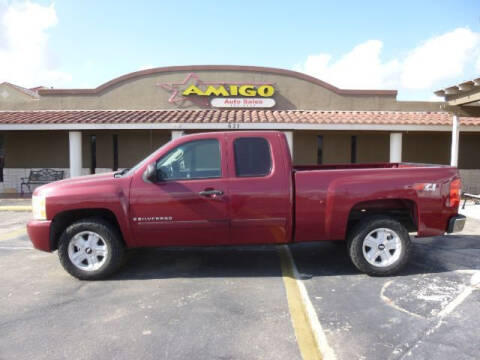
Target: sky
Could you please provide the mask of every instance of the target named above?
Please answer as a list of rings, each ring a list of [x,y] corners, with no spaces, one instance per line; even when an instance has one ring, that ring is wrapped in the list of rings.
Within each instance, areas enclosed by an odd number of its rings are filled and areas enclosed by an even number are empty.
[[[283,68],[307,73],[340,88],[363,89],[398,89],[398,100],[442,100],[433,95],[433,91],[480,76],[480,0],[326,1],[248,1],[189,1],[64,0],[42,1],[0,0],[0,82],[7,81],[26,87],[44,86],[59,88],[93,88],[124,74],[147,68],[176,65],[211,64],[251,65]]]

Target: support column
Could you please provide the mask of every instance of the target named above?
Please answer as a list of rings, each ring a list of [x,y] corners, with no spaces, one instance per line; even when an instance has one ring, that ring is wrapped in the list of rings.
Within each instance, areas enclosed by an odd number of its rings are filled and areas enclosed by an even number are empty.
[[[402,133],[390,133],[390,162],[393,163],[398,163],[402,161]]]
[[[171,133],[171,140],[175,140],[175,139],[185,135],[185,132],[181,130],[180,131],[176,130],[172,130]]]
[[[69,131],[69,155],[70,173],[70,177],[77,177],[82,175],[82,133],[79,131]]]
[[[452,122],[452,129],[451,150],[451,157],[450,162],[451,166],[453,166],[457,167],[458,165],[458,160],[459,138],[459,120],[457,115],[453,115]]]
[[[293,153],[294,155],[293,148],[293,132],[291,131],[284,131],[283,133],[285,134],[290,151],[291,156],[293,162]]]

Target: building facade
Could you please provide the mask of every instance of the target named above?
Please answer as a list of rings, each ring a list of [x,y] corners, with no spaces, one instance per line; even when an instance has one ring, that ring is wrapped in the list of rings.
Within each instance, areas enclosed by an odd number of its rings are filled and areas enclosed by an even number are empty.
[[[95,173],[130,167],[173,138],[188,133],[204,131],[267,129],[284,131],[290,144],[295,164],[368,163],[398,161],[458,165],[465,185],[471,191],[480,193],[480,119],[455,115],[441,102],[403,102],[396,99],[397,92],[389,90],[347,90],[337,88],[318,79],[293,71],[270,68],[238,66],[179,66],[145,70],[125,75],[93,89],[26,89],[6,82],[0,85],[0,168],[3,164],[0,192],[20,192],[21,177],[27,177],[31,169],[51,168],[64,169],[67,176]],[[456,130],[451,126],[458,123]]]

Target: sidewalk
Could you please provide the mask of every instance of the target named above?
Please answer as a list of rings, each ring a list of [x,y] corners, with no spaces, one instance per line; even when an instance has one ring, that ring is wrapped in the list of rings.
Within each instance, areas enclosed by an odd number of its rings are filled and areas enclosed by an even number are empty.
[[[2,197],[0,197],[0,211],[31,211],[31,195],[26,195],[22,197],[16,194],[2,194]]]
[[[464,215],[468,217],[480,220],[480,204],[475,204],[471,201],[467,201],[465,208],[466,209],[462,209],[463,205],[463,200],[462,202],[459,211],[459,213]]]

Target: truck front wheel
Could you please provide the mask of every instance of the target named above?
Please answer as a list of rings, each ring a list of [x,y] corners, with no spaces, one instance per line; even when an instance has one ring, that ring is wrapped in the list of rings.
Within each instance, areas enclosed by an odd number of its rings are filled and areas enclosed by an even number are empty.
[[[411,246],[411,241],[407,229],[399,222],[391,218],[384,216],[376,216],[364,220],[355,225],[348,237],[348,251],[353,264],[361,271],[370,275],[383,276],[393,275],[399,271],[407,262],[410,254]]]
[[[124,247],[120,239],[120,235],[117,229],[108,222],[100,218],[89,218],[80,220],[68,226],[59,239],[58,253],[60,261],[65,270],[73,276],[82,280],[96,280],[104,278],[110,275],[120,267],[124,254]]]

